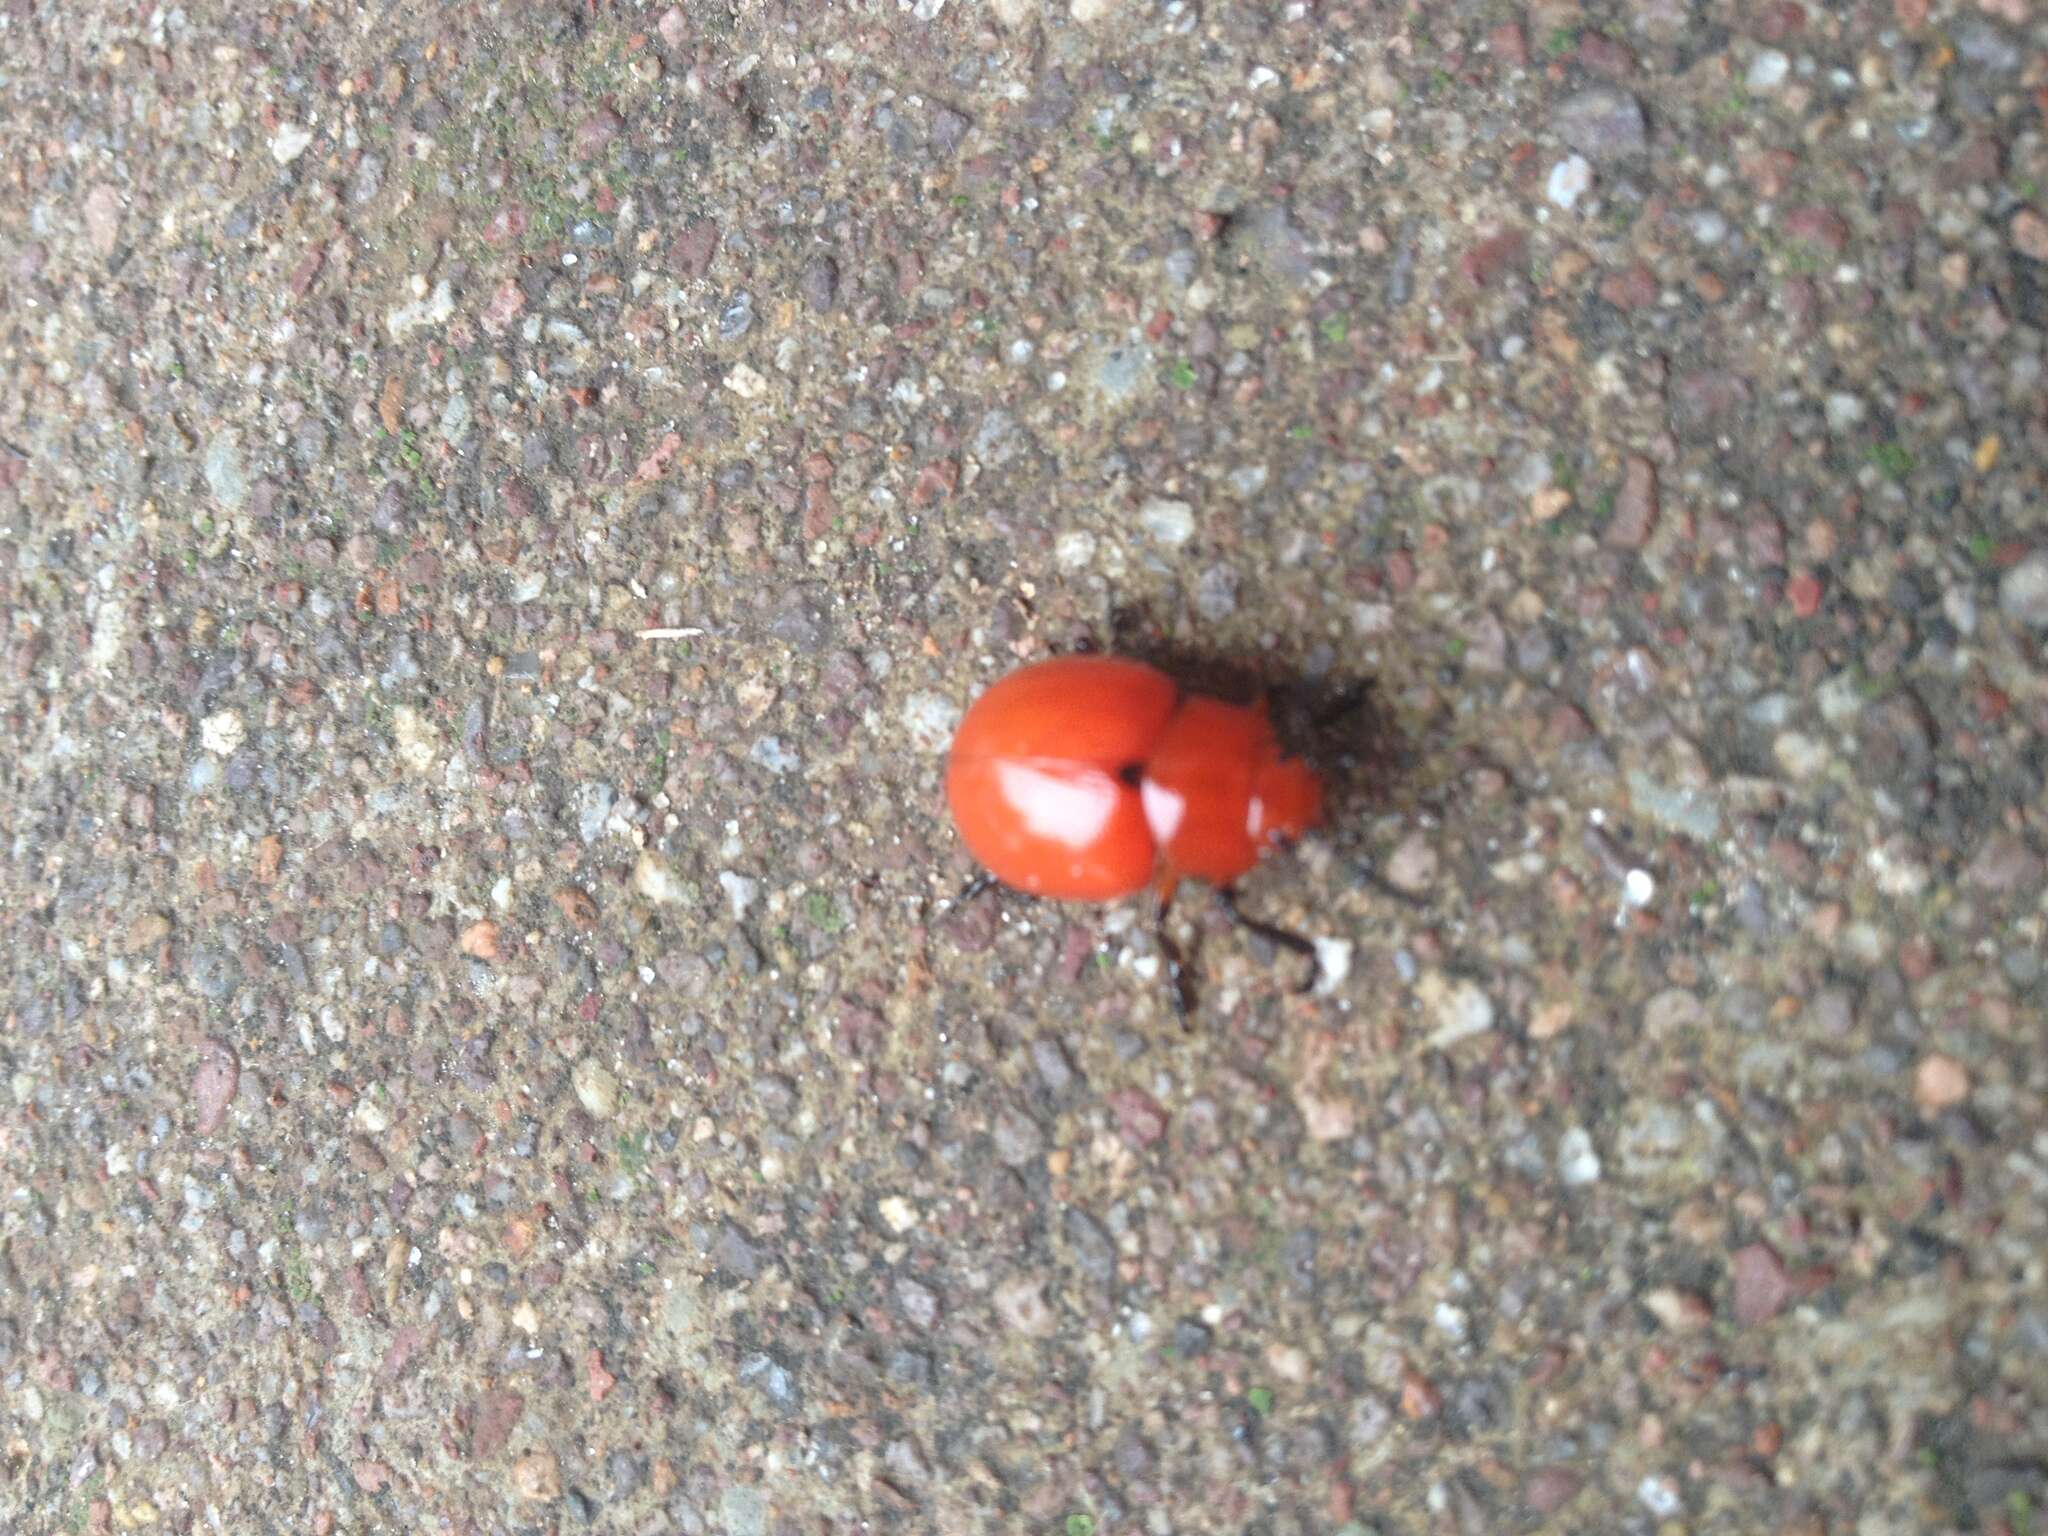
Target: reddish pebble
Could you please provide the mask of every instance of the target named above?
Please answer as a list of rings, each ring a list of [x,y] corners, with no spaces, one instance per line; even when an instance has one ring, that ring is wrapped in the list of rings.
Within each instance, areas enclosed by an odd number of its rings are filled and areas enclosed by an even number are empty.
[[[1838,256],[1846,247],[1850,233],[1848,224],[1842,216],[1827,208],[1809,205],[1794,209],[1785,218],[1784,229],[1789,238],[1822,248]]]
[[[1604,533],[1605,542],[1614,547],[1640,550],[1647,542],[1659,521],[1660,503],[1658,476],[1654,463],[1639,455],[1631,455],[1626,464],[1623,484],[1615,500],[1613,517]]]
[[[608,1369],[601,1349],[593,1345],[586,1354],[587,1388],[590,1399],[593,1403],[602,1402],[617,1384],[617,1377]]]
[[[501,246],[511,243],[524,235],[529,226],[529,217],[524,208],[517,204],[507,204],[498,209],[486,225],[483,237],[487,244]]]
[[[1592,72],[1618,81],[1636,73],[1636,58],[1626,45],[1599,32],[1588,30],[1581,35],[1577,52],[1578,63]]]
[[[1659,290],[1655,276],[1645,264],[1637,261],[1624,271],[1610,274],[1599,284],[1599,296],[1613,307],[1626,311],[1646,308],[1656,302]]]
[[[1108,1094],[1108,1102],[1117,1119],[1121,1133],[1126,1140],[1137,1146],[1148,1146],[1160,1140],[1166,1132],[1168,1115],[1151,1096],[1140,1089],[1126,1088]]]
[[[1063,981],[1072,981],[1077,978],[1096,947],[1097,940],[1094,928],[1078,923],[1068,924],[1063,936],[1057,971]]]
[[[958,462],[948,459],[924,466],[914,480],[908,499],[911,507],[922,508],[950,497],[958,484],[959,470]]]
[[[1793,1287],[1781,1259],[1767,1244],[1756,1243],[1738,1250],[1732,1257],[1735,1317],[1745,1326],[1753,1326],[1767,1321],[1778,1314],[1793,1296]]]
[[[1805,30],[1806,16],[1803,5],[1786,0],[1787,2],[1767,7],[1758,25],[1758,36],[1765,41],[1776,45]]]
[[[1954,1058],[1941,1053],[1933,1053],[1924,1058],[1915,1068],[1913,1088],[1916,1103],[1925,1115],[1934,1116],[1963,1102],[1969,1097],[1971,1086],[1967,1069]]]
[[[1819,579],[1810,572],[1800,572],[1791,578],[1786,587],[1786,599],[1796,615],[1801,618],[1811,618],[1819,608],[1823,593],[1823,586]]]
[[[1581,1476],[1565,1467],[1546,1467],[1538,1470],[1530,1476],[1525,1486],[1524,1497],[1530,1509],[1539,1515],[1547,1515],[1561,1508],[1573,1498],[1582,1486]]]
[[[211,1136],[221,1128],[239,1084],[239,1061],[234,1051],[222,1042],[211,1040],[206,1044],[201,1062],[194,1075],[192,1095],[199,1109],[195,1129],[201,1136]]]
[[[720,227],[714,219],[704,218],[689,224],[671,247],[671,262],[685,277],[700,278],[708,271],[720,243]]]
[[[501,1388],[484,1393],[477,1402],[472,1415],[471,1454],[475,1459],[490,1459],[504,1447],[525,1409],[525,1400],[519,1392]]]
[[[352,1465],[351,1472],[358,1487],[362,1492],[373,1495],[383,1490],[390,1483],[391,1475],[388,1465],[380,1461],[365,1458],[356,1460]]]
[[[1412,1366],[1404,1366],[1400,1396],[1401,1413],[1410,1420],[1417,1421],[1436,1417],[1442,1407],[1442,1394]]]
[[[2021,209],[2012,219],[2009,230],[2012,245],[2022,254],[2035,261],[2048,262],[2048,219],[2030,207]]]
[[[1460,262],[1461,273],[1477,287],[1488,287],[1506,271],[1520,263],[1526,251],[1526,236],[1520,231],[1511,230],[1482,241],[1466,251]]]

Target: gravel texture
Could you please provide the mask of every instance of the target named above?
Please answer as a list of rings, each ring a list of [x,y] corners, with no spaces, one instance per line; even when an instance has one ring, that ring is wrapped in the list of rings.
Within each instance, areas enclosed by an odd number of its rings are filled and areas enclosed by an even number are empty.
[[[0,6],[0,1528],[40,1532],[1209,1533],[2005,1533],[2048,1521],[2048,903],[2048,136],[2048,22],[2029,0],[864,1],[853,3],[128,6],[2,2]],[[1128,637],[1286,678],[1377,681],[1366,783],[1326,832],[1245,882],[1246,907],[1316,938],[1319,982],[1186,897],[1201,1016],[1180,1030],[1140,911],[948,900],[971,871],[940,809],[941,754],[967,700],[1019,660]]]

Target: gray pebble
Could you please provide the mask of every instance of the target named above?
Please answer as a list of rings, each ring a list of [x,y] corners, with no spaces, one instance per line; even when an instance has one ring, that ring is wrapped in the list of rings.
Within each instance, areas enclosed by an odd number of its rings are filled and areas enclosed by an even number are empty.
[[[1957,20],[1948,32],[1958,56],[1965,64],[1989,72],[2008,73],[2018,69],[2022,59],[2021,51],[2002,31],[1982,19],[1972,17]]]
[[[1568,98],[1553,114],[1551,126],[1565,144],[1599,165],[1643,154],[1647,146],[1647,128],[1642,104],[1634,95],[1613,86],[1598,85]]]
[[[822,313],[829,311],[835,303],[840,279],[837,263],[830,256],[818,255],[805,264],[799,280],[801,294],[812,311]]]
[[[741,291],[728,301],[719,316],[718,330],[721,340],[732,341],[741,338],[751,329],[754,319],[753,301],[749,293]]]
[[[801,1399],[798,1387],[790,1371],[765,1352],[757,1352],[742,1360],[736,1372],[738,1380],[758,1387],[773,1404],[786,1410],[796,1407]]]
[[[1042,1036],[1033,1040],[1030,1047],[1032,1061],[1042,1081],[1055,1093],[1063,1092],[1073,1084],[1075,1072],[1062,1045],[1052,1037]]]
[[[2048,549],[2030,554],[2006,571],[2000,582],[1999,601],[2001,611],[2011,620],[2038,629],[2048,628]]]
[[[928,1352],[907,1348],[899,1348],[890,1353],[885,1366],[886,1373],[891,1380],[906,1385],[922,1387],[929,1384],[932,1373],[932,1358]]]
[[[1206,568],[1197,579],[1192,601],[1197,615],[1207,622],[1215,623],[1227,618],[1237,610],[1239,583],[1236,573],[1228,567],[1219,564]]]
[[[938,1300],[930,1288],[908,1276],[898,1276],[894,1289],[898,1308],[906,1319],[918,1328],[928,1330],[935,1324],[938,1314]]]
[[[1008,1167],[1020,1168],[1036,1160],[1044,1149],[1044,1135],[1037,1123],[1028,1116],[1013,1108],[1005,1108],[997,1114],[991,1132],[997,1158]]]
[[[647,1461],[622,1450],[615,1450],[608,1455],[606,1464],[612,1487],[611,1498],[613,1502],[622,1502],[632,1497],[645,1484],[647,1473]]]
[[[609,783],[591,782],[579,786],[576,792],[574,809],[580,839],[587,844],[596,842],[603,834],[614,804],[616,792]]]
[[[210,1001],[220,1002],[232,995],[241,978],[242,972],[239,960],[228,949],[205,943],[194,947],[188,965],[188,974],[193,986]]]

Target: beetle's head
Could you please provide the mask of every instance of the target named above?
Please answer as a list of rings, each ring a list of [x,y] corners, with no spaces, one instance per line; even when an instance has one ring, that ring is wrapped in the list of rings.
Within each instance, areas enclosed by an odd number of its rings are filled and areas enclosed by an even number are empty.
[[[1320,777],[1301,759],[1276,755],[1265,760],[1255,772],[1247,832],[1263,846],[1293,840],[1320,822],[1323,794]]]

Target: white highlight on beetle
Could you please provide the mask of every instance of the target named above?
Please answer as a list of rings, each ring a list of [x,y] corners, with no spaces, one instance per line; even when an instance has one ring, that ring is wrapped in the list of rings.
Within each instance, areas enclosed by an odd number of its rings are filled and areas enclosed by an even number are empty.
[[[1094,843],[1113,817],[1118,799],[1118,784],[1101,772],[1054,774],[1024,763],[1005,761],[996,764],[997,785],[1006,803],[1019,814],[1031,834],[1081,851]]]
[[[1171,841],[1183,822],[1187,808],[1185,797],[1147,777],[1141,782],[1140,793],[1142,806],[1148,826],[1156,843],[1163,845]]]

